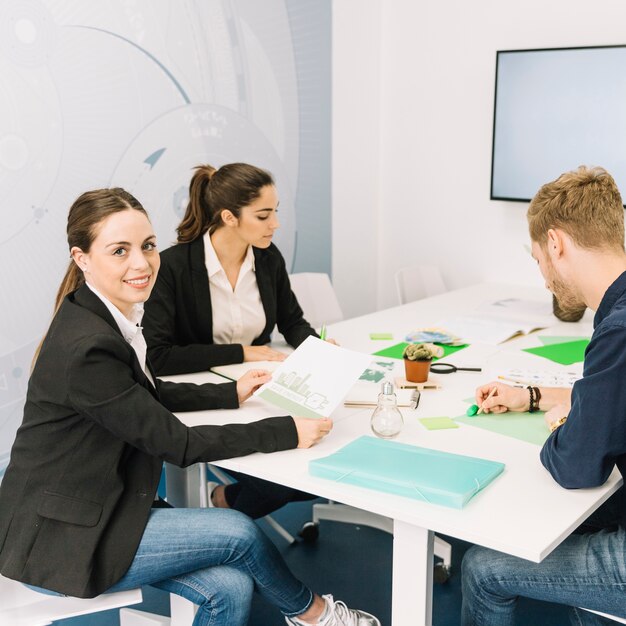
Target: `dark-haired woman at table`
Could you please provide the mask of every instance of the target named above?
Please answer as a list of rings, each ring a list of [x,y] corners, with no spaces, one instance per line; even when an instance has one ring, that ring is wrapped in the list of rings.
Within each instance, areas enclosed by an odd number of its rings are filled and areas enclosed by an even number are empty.
[[[285,355],[267,346],[275,325],[294,349],[308,337],[318,335],[306,320],[291,288],[284,258],[271,240],[279,224],[277,213],[279,202],[274,180],[269,172],[246,163],[232,163],[216,169],[209,165],[198,165],[190,183],[189,201],[185,215],[178,227],[178,243],[163,252],[161,270],[152,294],[146,305],[144,327],[150,359],[159,375],[205,371],[216,365],[265,360],[283,360]],[[266,481],[231,472],[238,482],[227,486],[211,484],[211,505],[239,510],[254,518],[260,518],[292,501],[308,500],[315,496]]]

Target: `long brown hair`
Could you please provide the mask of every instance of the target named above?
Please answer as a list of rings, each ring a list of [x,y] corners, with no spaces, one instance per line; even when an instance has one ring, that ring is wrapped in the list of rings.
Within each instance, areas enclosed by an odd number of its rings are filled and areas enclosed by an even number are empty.
[[[240,218],[240,209],[249,204],[259,197],[263,187],[275,184],[272,175],[268,172],[255,166],[243,163],[226,164],[216,170],[212,165],[201,165],[194,168],[195,172],[191,180],[189,190],[189,202],[184,216],[177,229],[179,243],[188,243],[197,239],[208,231],[212,232],[224,224],[220,213],[225,209],[230,211],[236,218]]]
[[[102,221],[115,213],[130,209],[138,210],[148,217],[146,211],[136,198],[122,188],[106,188],[86,192],[80,195],[74,202],[69,210],[67,226],[67,238],[69,249],[77,247],[84,252],[88,253],[97,234],[98,228]],[[85,282],[83,273],[75,262],[71,259],[56,296],[53,317],[58,311],[65,297],[79,287]],[[45,338],[45,334],[34,355],[32,363],[34,366]]]

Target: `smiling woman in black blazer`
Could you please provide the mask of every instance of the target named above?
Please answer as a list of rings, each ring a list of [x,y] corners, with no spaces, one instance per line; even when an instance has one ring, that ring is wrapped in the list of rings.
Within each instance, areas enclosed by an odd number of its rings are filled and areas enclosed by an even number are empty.
[[[197,462],[312,445],[331,429],[330,420],[276,417],[245,425],[185,427],[170,411],[238,407],[267,376],[255,371],[237,383],[201,386],[159,382],[149,365],[140,326],[142,305],[152,289],[160,264],[153,230],[144,210],[133,196],[119,188],[84,193],[71,207],[68,222],[68,239],[72,260],[58,294],[56,313],[41,347],[30,378],[23,418],[0,489],[0,570],[3,575],[54,592],[83,597],[150,584],[183,596],[200,606],[193,625],[239,626],[247,623],[252,591],[256,588],[288,617],[288,623],[323,623],[327,613],[341,625],[357,618],[341,604],[318,597],[292,576],[275,548],[247,517],[231,510],[152,508],[163,460],[182,466]]]
[[[275,325],[292,347],[298,347],[309,335],[318,336],[306,320],[291,288],[284,259],[271,240],[279,224],[277,213],[279,201],[272,176],[266,171],[248,164],[234,163],[216,169],[209,165],[198,166],[190,183],[188,208],[178,228],[178,244],[161,253],[162,267],[153,292],[148,302],[143,323],[150,359],[159,375],[187,373],[207,370],[213,366],[247,361],[283,360],[285,355],[266,346]],[[239,510],[254,518],[262,517],[290,502],[315,497],[300,491],[231,472],[238,482],[229,486],[215,485],[210,497],[212,505]]]

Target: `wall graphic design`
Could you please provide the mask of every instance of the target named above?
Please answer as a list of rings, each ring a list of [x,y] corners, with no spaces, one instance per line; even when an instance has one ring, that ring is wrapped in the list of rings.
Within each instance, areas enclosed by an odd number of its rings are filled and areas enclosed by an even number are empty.
[[[0,11],[0,265],[0,476],[6,464],[15,432],[20,422],[32,354],[50,319],[54,295],[69,259],[64,235],[67,210],[76,196],[87,189],[121,185],[137,196],[151,214],[162,250],[174,242],[174,229],[185,208],[192,166],[201,163],[252,162],[273,172],[279,193],[281,227],[275,240],[292,271],[330,271],[330,0],[111,0],[103,4],[73,0],[1,0]]]

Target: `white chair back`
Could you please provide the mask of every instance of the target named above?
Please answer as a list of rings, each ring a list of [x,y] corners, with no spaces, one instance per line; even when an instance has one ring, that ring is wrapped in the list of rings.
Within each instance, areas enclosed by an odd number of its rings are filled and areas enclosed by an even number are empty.
[[[328,325],[343,320],[343,315],[335,292],[328,275],[324,273],[297,273],[289,275],[291,287],[304,313],[305,318],[314,328],[319,328],[324,324]]]
[[[447,290],[439,269],[435,266],[427,265],[421,265],[417,266],[411,266],[402,268],[395,273],[395,281],[399,305],[443,293]]]

